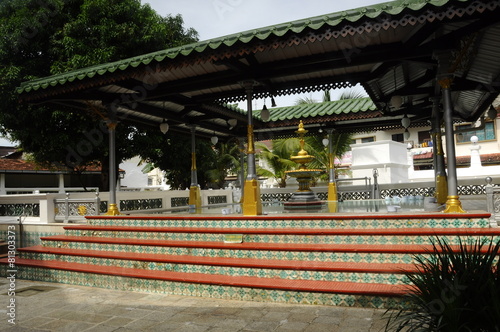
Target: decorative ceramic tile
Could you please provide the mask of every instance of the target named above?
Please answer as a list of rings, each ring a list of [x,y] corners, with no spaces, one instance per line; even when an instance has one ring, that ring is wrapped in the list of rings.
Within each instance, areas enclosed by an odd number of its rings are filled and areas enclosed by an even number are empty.
[[[183,295],[258,301],[373,307],[392,307],[402,305],[401,299],[306,292],[286,291],[174,282],[147,279],[43,269],[30,267],[20,267],[20,278],[68,283],[87,286]],[[444,218],[356,219],[324,219],[254,218],[208,219],[91,219],[88,224],[103,225],[120,225],[150,227],[258,228],[348,229],[353,228],[367,229],[394,228],[431,228],[454,227],[460,228],[489,227],[489,220],[481,218]],[[56,255],[49,253],[35,253],[21,252],[21,258],[59,261],[115,267],[219,275],[244,276],[292,280],[317,280],[364,283],[402,284],[408,281],[403,274],[332,272],[300,270],[247,268],[153,262],[92,257]],[[414,263],[414,255],[367,252],[347,252],[226,249],[171,247],[144,245],[110,244],[81,242],[67,242],[50,240],[42,243],[46,247],[168,255],[186,255],[203,257],[225,257],[270,260],[375,263]],[[344,244],[357,245],[422,245],[431,243],[428,236],[412,235],[309,235],[245,234],[244,243]],[[67,230],[65,234],[85,238],[89,236],[147,240],[196,241],[223,242],[224,234],[208,233],[196,233],[101,231]],[[24,236],[26,242],[32,245],[40,243],[39,237],[51,234],[32,233]],[[450,236],[440,236],[453,245],[466,237]]]

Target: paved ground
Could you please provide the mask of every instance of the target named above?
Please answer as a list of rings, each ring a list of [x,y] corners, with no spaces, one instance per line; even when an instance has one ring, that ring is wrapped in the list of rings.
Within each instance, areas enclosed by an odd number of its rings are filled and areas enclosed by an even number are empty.
[[[9,285],[3,277],[0,281],[0,331],[62,331],[66,332],[95,331],[103,332],[114,331],[177,331],[196,332],[200,331],[219,332],[267,331],[358,332],[375,332],[383,331],[385,325],[384,310],[318,306],[277,304],[237,301],[219,300],[111,290],[61,284],[16,280],[16,297],[8,296]],[[9,323],[9,317],[6,310],[11,298],[15,298],[15,325]]]

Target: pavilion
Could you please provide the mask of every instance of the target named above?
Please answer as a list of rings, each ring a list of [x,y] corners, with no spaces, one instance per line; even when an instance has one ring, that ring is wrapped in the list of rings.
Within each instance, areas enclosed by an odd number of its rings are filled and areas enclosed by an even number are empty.
[[[259,215],[262,211],[256,174],[254,140],[268,139],[271,131],[275,135],[287,135],[295,131],[300,120],[307,126],[322,126],[326,129],[342,131],[379,130],[432,122],[433,132],[437,192],[447,205],[445,212],[463,212],[457,191],[453,134],[453,123],[455,119],[473,122],[485,115],[499,92],[500,74],[500,45],[500,0],[405,0],[385,3],[271,26],[160,51],[115,62],[98,65],[23,83],[17,90],[23,103],[42,103],[74,109],[94,109],[107,115],[111,151],[115,149],[114,132],[117,122],[154,127],[192,135],[192,147],[196,137],[205,138],[215,135],[225,140],[235,137],[247,137],[248,173],[244,190],[244,215]],[[287,114],[271,115],[271,121],[255,115],[252,109],[252,99],[265,97],[272,102],[275,96],[354,86],[358,83],[362,85],[378,109],[362,119],[340,119],[319,114]],[[199,191],[196,174],[196,157],[193,149],[190,204],[199,205]],[[242,112],[230,104],[244,100],[248,102],[246,112]],[[446,148],[441,147],[441,118],[445,122]],[[111,196],[109,214],[117,213],[116,198]],[[115,159],[110,153],[110,169],[115,171]],[[443,149],[449,161],[446,176]],[[111,182],[117,175],[110,173]]]

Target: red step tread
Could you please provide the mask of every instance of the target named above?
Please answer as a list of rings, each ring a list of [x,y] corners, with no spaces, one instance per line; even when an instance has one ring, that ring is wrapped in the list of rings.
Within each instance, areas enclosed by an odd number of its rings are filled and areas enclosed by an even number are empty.
[[[320,229],[306,228],[308,229],[292,228],[237,228],[183,227],[122,226],[114,225],[70,225],[62,227],[66,230],[114,231],[131,232],[154,232],[177,233],[199,233],[222,234],[265,234],[288,235],[422,235],[426,235],[430,236],[435,235],[500,235],[500,228],[397,228],[360,229],[344,228]]]
[[[86,243],[113,244],[153,246],[193,248],[222,249],[245,250],[295,251],[332,252],[383,253],[400,253],[425,254],[433,251],[432,245],[381,244],[306,244],[284,243],[259,243],[253,242],[233,243],[198,241],[181,241],[159,240],[151,240],[131,238],[88,237],[71,236],[61,235],[42,237],[40,238],[44,241],[77,242]],[[450,246],[453,248],[458,248],[458,246]]]
[[[311,261],[300,261],[270,260],[246,258],[208,257],[203,257],[184,255],[175,255],[149,254],[129,252],[121,252],[94,250],[55,248],[40,246],[25,248],[20,248],[19,251],[23,252],[78,256],[128,260],[197,265],[228,266],[234,267],[257,268],[298,270],[320,271],[343,272],[380,273],[399,273],[416,272],[417,268],[412,264],[382,263],[359,263],[337,262]]]
[[[24,266],[54,269],[70,271],[137,278],[161,280],[178,282],[197,283],[228,286],[283,290],[349,294],[358,295],[387,296],[402,296],[406,294],[411,290],[411,286],[405,285],[395,285],[371,283],[361,283],[326,281],[300,280],[291,280],[276,278],[264,278],[241,276],[212,275],[197,273],[187,273],[168,271],[162,271],[115,267],[111,266],[99,266],[88,264],[62,262],[58,261],[41,261],[18,258],[16,260],[16,266]],[[0,263],[7,264],[7,259],[0,259]]]

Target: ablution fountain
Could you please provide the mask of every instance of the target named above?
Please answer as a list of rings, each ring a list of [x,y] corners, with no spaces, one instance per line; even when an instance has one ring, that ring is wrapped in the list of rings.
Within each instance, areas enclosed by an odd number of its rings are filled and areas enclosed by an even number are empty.
[[[310,188],[312,178],[322,173],[324,171],[320,169],[308,169],[306,165],[316,158],[303,149],[305,144],[304,140],[304,136],[309,131],[304,129],[304,125],[301,119],[298,128],[296,132],[299,136],[300,150],[296,156],[291,156],[291,160],[298,164],[299,166],[296,170],[286,171],[286,174],[297,179],[298,185],[299,186],[298,190],[294,192],[289,200],[284,203],[284,209],[288,211],[304,212],[305,211],[317,211],[322,209],[322,202]]]

